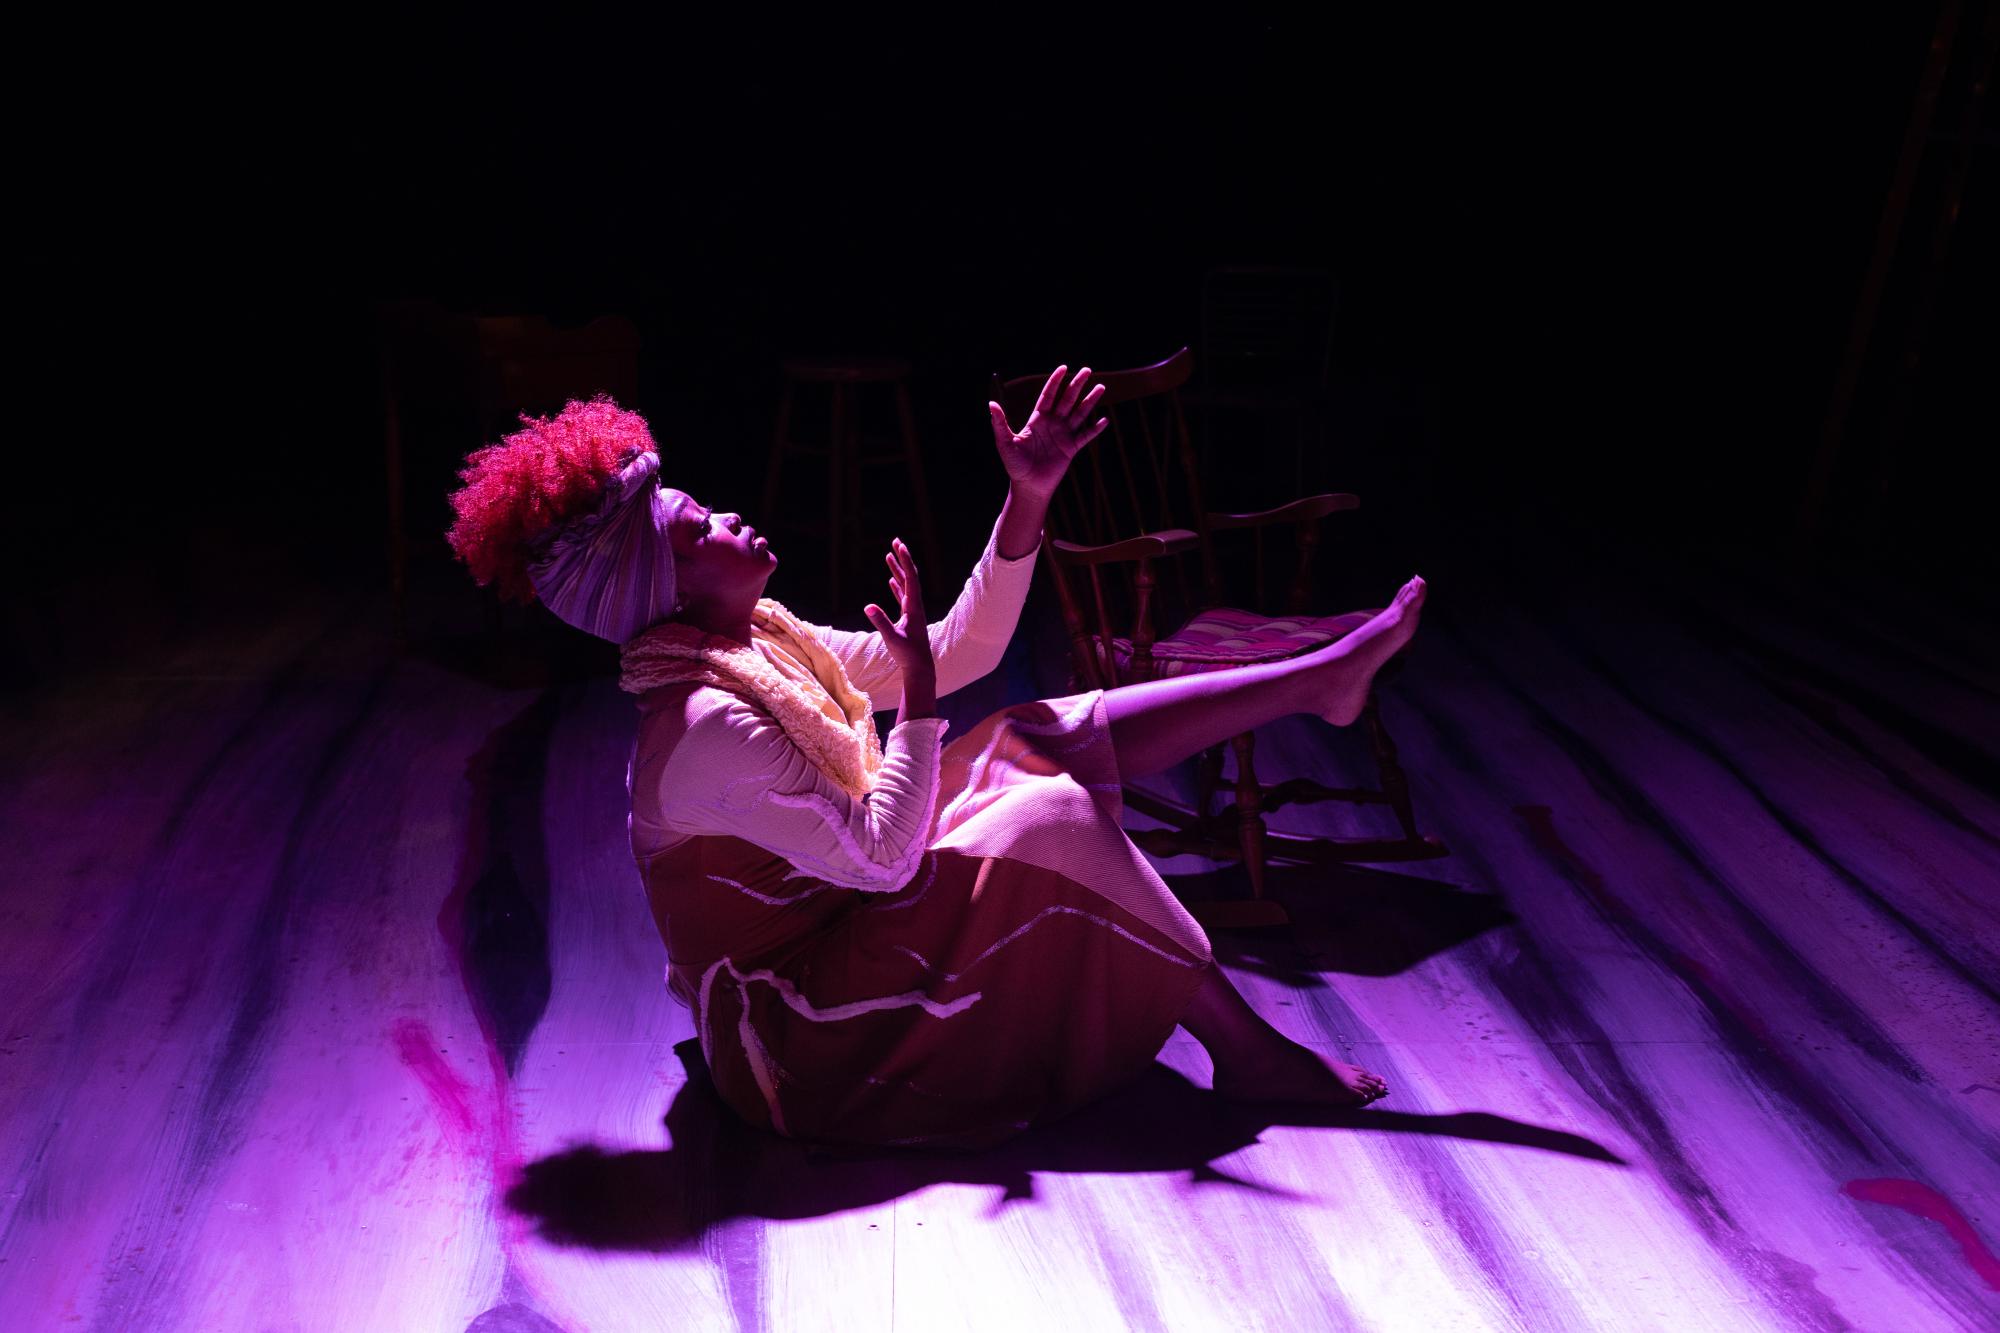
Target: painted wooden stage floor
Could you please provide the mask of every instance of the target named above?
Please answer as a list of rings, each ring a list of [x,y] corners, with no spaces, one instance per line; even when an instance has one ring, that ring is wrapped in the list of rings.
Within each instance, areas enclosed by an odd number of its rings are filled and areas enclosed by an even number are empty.
[[[1857,588],[1792,598],[1759,583],[1590,565],[1521,596],[1497,570],[1442,583],[1384,709],[1410,767],[1422,819],[1456,854],[1414,867],[1276,873],[1296,929],[1216,938],[1231,975],[1274,1024],[1385,1074],[1393,1095],[1366,1113],[1282,1122],[1213,1103],[1206,1054],[1181,1033],[1142,1080],[1082,1116],[976,1158],[833,1157],[730,1123],[680,1058],[691,1024],[661,987],[663,960],[625,845],[622,779],[633,713],[607,677],[536,684],[439,656],[389,654],[373,601],[292,601],[253,631],[185,637],[166,659],[9,701],[0,794],[7,863],[0,903],[0,1324],[9,1329],[796,1329],[1955,1330],[2000,1327],[2000,640],[1991,622]],[[1359,737],[1295,718],[1262,734],[1260,770],[1367,779]],[[952,707],[977,713],[1039,683],[1024,649]],[[1350,812],[1288,811],[1283,826],[1359,828]],[[1203,864],[1164,867],[1196,895]]]

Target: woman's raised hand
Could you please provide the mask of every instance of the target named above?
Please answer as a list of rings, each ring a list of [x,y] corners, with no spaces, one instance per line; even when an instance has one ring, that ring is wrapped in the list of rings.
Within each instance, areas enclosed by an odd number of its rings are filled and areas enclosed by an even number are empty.
[[[884,559],[890,570],[889,584],[903,615],[893,623],[879,605],[870,602],[863,612],[882,637],[889,653],[903,671],[906,690],[912,685],[935,681],[935,668],[920,584],[915,563],[906,545],[897,537]]]
[[[989,412],[997,448],[1012,485],[1042,496],[1051,496],[1065,474],[1072,458],[1105,429],[1109,418],[1090,419],[1105,391],[1102,383],[1085,391],[1092,372],[1085,366],[1065,386],[1063,382],[1068,366],[1058,366],[1043,388],[1032,411],[1018,433],[1012,429],[1000,404],[989,401]]]

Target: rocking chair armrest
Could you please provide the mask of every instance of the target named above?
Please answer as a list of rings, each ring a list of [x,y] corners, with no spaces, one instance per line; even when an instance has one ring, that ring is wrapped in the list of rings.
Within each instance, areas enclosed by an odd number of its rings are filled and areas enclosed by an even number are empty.
[[[1157,558],[1198,545],[1200,538],[1195,532],[1182,529],[1166,529],[1153,533],[1140,535],[1113,543],[1097,545],[1085,545],[1051,537],[1050,544],[1056,560],[1067,565],[1087,565],[1134,561],[1146,558]]]
[[[1204,516],[1210,531],[1260,527],[1283,522],[1302,523],[1325,518],[1333,513],[1357,508],[1361,502],[1358,496],[1346,493],[1325,493],[1296,500],[1271,510],[1246,513],[1209,513]]]

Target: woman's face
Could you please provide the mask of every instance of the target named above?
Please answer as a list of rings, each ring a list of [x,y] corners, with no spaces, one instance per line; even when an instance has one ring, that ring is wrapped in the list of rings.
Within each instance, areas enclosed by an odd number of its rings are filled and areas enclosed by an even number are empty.
[[[676,560],[676,589],[683,603],[741,596],[747,590],[754,601],[778,561],[764,539],[736,513],[713,511],[686,492],[662,486],[668,518],[670,544]]]

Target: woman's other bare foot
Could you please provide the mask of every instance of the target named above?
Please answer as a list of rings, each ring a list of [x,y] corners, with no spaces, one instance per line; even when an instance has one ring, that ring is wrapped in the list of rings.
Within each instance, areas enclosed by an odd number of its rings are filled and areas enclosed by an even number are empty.
[[[1420,576],[1414,576],[1396,593],[1391,605],[1326,649],[1329,687],[1320,715],[1335,726],[1346,726],[1358,719],[1365,707],[1373,677],[1385,662],[1407,643],[1416,630],[1428,587]]]
[[[1385,1081],[1368,1070],[1323,1055],[1308,1047],[1289,1042],[1269,1062],[1254,1066],[1245,1061],[1234,1068],[1217,1067],[1211,1087],[1217,1095],[1232,1101],[1301,1103],[1351,1109],[1364,1106],[1388,1094]]]

